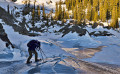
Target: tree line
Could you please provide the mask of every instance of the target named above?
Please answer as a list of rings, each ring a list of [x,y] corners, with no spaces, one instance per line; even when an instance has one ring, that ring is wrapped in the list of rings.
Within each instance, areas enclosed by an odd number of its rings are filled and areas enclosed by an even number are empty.
[[[62,1],[60,0],[60,1],[56,3],[56,10],[55,15],[56,19],[60,20],[63,19],[68,19],[70,14],[69,15],[68,11],[72,11],[72,18],[76,20],[77,20],[78,23],[80,23],[88,21],[92,21],[96,22],[99,21],[104,22],[108,22],[108,20],[111,20],[110,25],[110,26],[115,28],[118,27],[118,18],[120,18],[120,0],[65,0],[65,4],[66,4],[67,11],[66,11],[64,6],[62,9]]]
[[[109,19],[110,21],[110,25],[108,25],[115,28],[118,27],[118,18],[120,18],[120,0],[65,0],[65,2],[64,2],[61,0],[58,2],[56,2],[55,16],[53,18],[51,14],[51,20],[52,19],[59,20],[67,19],[70,19],[71,18],[76,20],[78,24],[80,24],[84,22],[85,24],[88,21],[92,21],[97,22],[99,21],[104,22],[108,22]],[[47,16],[45,12],[45,8],[44,4],[41,5],[42,9],[40,9],[40,7],[38,4],[37,8],[35,8],[36,4],[36,0],[34,2],[34,6],[31,11],[32,11],[32,17],[33,25],[36,20],[36,19],[41,19],[40,17],[41,13],[42,13],[43,20],[48,20],[49,17],[50,19],[50,17]],[[30,10],[31,9],[30,6],[30,0],[26,0],[25,2],[26,8],[27,6]],[[10,12],[9,9],[9,4],[8,7],[8,13]],[[28,13],[30,12],[27,9]],[[39,11],[42,10],[42,11],[43,12]],[[71,14],[70,12],[71,10]],[[37,16],[37,18],[35,17]],[[53,13],[53,10],[52,11]]]

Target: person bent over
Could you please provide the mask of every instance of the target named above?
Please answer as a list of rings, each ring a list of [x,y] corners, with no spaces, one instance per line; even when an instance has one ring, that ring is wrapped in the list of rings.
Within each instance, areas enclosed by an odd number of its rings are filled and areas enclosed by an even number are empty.
[[[37,40],[31,40],[30,43],[29,41],[27,45],[28,47],[29,56],[26,63],[28,64],[31,63],[30,59],[32,58],[32,54],[35,54],[35,62],[40,61],[40,59],[38,59],[38,53],[36,52],[36,48],[40,48],[40,42]]]

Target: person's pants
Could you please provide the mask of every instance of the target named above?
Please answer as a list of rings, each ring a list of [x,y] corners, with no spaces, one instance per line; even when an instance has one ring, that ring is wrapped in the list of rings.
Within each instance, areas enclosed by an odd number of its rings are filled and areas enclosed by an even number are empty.
[[[35,55],[35,61],[37,61],[38,55],[36,51],[32,50],[29,50],[28,48],[29,56],[27,60],[27,62],[30,62],[30,60],[32,57],[32,53],[36,54]]]

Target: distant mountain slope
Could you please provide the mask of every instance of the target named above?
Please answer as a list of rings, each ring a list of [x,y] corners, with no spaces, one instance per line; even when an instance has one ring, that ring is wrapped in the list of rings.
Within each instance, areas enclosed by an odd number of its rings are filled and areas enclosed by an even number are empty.
[[[5,9],[6,9],[8,4],[9,4],[12,9],[14,6],[20,7],[25,4],[23,3],[27,0],[18,0],[15,2],[10,1],[12,0],[0,0],[0,6]],[[60,0],[36,0],[36,5],[42,5],[44,2],[44,5],[48,8],[53,9],[51,8],[55,9],[55,3]],[[32,5],[33,3],[34,5],[34,0],[30,0]],[[51,3],[48,2],[52,1],[51,2]],[[66,0],[61,0],[64,1]]]

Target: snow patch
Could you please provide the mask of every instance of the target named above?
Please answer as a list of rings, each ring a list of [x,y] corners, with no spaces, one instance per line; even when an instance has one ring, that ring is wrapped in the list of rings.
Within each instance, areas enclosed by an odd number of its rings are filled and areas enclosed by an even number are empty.
[[[106,22],[103,22],[104,27],[105,26],[109,26],[110,25]]]
[[[70,31],[70,33],[64,36],[64,37],[58,40],[63,40],[61,41],[66,42],[67,40],[68,44],[65,43],[66,46],[68,46],[68,45],[72,47],[77,46],[90,47],[96,47],[100,45],[102,43],[99,41],[97,41],[91,37],[90,37],[88,33],[85,34],[85,36],[81,36],[81,38],[76,32],[72,33]]]

